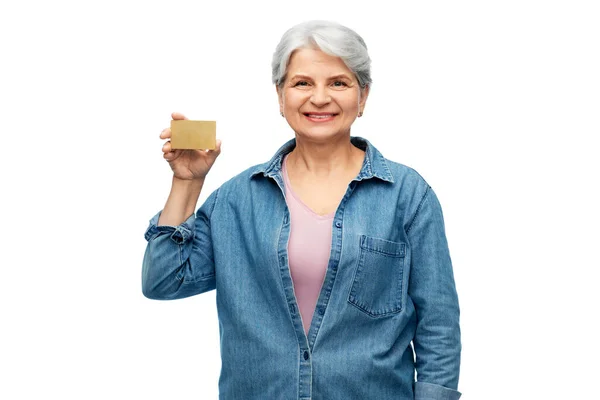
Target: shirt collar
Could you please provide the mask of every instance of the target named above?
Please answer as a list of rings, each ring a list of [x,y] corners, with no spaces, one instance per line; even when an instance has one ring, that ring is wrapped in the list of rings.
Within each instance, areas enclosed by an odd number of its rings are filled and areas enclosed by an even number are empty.
[[[361,137],[355,136],[351,136],[350,140],[352,144],[366,152],[366,155],[361,170],[355,180],[359,180],[374,178],[378,178],[384,181],[393,183],[394,179],[390,171],[386,160],[380,152],[367,140]],[[290,140],[280,147],[272,158],[266,163],[256,166],[251,173],[251,179],[260,174],[266,177],[275,178],[281,171],[283,157],[294,149],[296,145],[296,138]]]

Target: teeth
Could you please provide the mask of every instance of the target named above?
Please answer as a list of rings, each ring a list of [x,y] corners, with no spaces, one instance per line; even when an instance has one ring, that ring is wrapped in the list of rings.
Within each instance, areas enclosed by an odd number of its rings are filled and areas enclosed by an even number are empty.
[[[333,116],[332,114],[328,115],[315,115],[309,114],[308,116],[311,118],[323,119],[328,118]]]

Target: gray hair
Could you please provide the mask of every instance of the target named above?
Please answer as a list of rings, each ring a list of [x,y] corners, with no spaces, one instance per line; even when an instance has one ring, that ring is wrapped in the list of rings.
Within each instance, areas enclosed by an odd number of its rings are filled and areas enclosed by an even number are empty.
[[[355,75],[361,88],[371,85],[370,60],[365,42],[355,31],[337,23],[329,21],[314,20],[301,23],[294,26],[284,33],[273,56],[272,65],[272,82],[280,88],[285,80],[289,59],[294,51],[301,48],[316,48],[330,55],[340,57],[346,65]]]

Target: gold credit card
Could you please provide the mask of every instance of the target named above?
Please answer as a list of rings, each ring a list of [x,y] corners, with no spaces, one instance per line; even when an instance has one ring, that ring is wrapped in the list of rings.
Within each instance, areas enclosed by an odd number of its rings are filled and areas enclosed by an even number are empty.
[[[216,121],[205,121],[183,120],[171,120],[171,149],[216,149]]]

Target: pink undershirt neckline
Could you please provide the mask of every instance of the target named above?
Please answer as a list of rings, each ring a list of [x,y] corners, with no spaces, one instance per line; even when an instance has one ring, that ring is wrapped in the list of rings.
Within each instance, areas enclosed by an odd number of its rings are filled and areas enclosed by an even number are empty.
[[[316,218],[324,220],[327,219],[333,219],[335,215],[335,211],[324,215],[321,215],[317,213],[305,204],[296,193],[293,189],[289,177],[288,171],[287,154],[283,160],[283,165],[282,169],[284,173],[284,177],[286,185],[286,187],[294,198],[302,207]]]
[[[284,158],[282,167],[283,171],[286,200],[290,214],[290,234],[287,247],[289,270],[300,315],[305,333],[309,331],[325,277],[330,257],[332,234],[332,223],[336,212],[320,216],[303,203],[296,193],[292,190],[287,171],[286,159]]]

